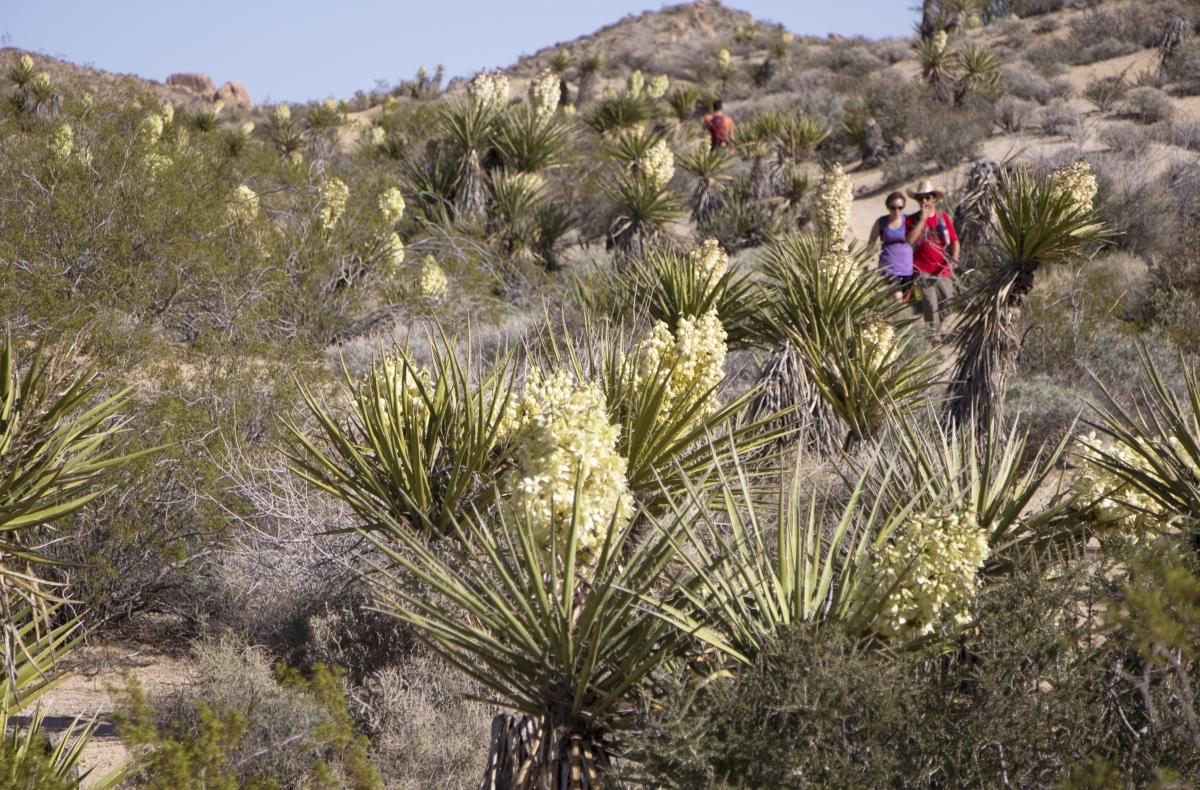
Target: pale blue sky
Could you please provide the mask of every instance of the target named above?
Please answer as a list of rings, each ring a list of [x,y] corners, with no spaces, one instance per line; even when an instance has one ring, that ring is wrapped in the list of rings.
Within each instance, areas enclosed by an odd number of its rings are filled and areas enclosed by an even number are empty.
[[[256,102],[342,97],[373,88],[376,80],[409,79],[420,65],[445,64],[449,76],[470,74],[481,68],[508,65],[520,55],[591,32],[628,14],[660,8],[663,3],[649,0],[608,0],[601,2],[574,0],[341,0],[335,3],[312,0],[213,0],[183,3],[166,0],[9,0],[0,16],[0,33],[7,44],[119,73],[130,73],[161,81],[170,73],[188,71],[207,72],[218,85],[229,79],[241,80]],[[914,15],[907,0],[732,0],[725,4],[748,11],[760,19],[782,23],[794,33],[822,35],[832,32],[876,38],[909,35]]]

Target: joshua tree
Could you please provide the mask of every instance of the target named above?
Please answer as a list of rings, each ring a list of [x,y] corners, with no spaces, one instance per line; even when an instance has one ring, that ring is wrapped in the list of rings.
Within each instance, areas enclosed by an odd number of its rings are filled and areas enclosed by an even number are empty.
[[[962,298],[962,322],[955,333],[956,367],[949,390],[949,416],[960,425],[991,426],[1001,412],[1008,379],[1013,372],[1020,347],[1018,323],[1025,300],[1032,289],[1037,271],[1044,265],[1066,264],[1086,259],[1087,253],[1111,239],[1114,234],[1101,223],[1091,206],[1096,184],[1084,161],[1040,179],[1023,167],[1001,176],[993,203],[989,247],[984,251],[979,280]]]
[[[481,101],[456,101],[448,104],[443,111],[440,127],[442,137],[453,145],[460,158],[455,194],[455,203],[459,216],[466,219],[480,219],[484,216],[487,200],[487,190],[484,178],[482,158],[491,142],[492,133],[500,114],[494,104]]]
[[[939,31],[929,40],[923,39],[916,44],[915,48],[923,79],[930,85],[940,100],[948,102],[952,99],[955,80],[955,70],[958,62],[955,49],[948,45],[947,37],[944,31]]]
[[[572,60],[569,50],[564,48],[560,50],[551,58],[550,65],[551,70],[559,77],[560,96],[559,105],[565,105],[570,104],[570,95],[566,77],[567,71],[571,68]]]
[[[706,222],[725,208],[725,185],[730,179],[728,172],[736,161],[725,150],[711,147],[705,144],[689,151],[680,158],[680,167],[697,179],[696,187],[688,203],[693,218],[698,224]]]
[[[577,97],[577,104],[580,108],[592,100],[594,91],[594,83],[598,74],[605,66],[607,62],[607,55],[602,50],[588,56],[581,61],[578,68],[579,74],[579,87]]]
[[[608,247],[615,249],[619,261],[642,257],[650,247],[660,240],[667,225],[680,217],[682,213],[675,197],[667,187],[639,174],[631,174],[619,178],[605,190],[616,206],[617,211],[609,225],[608,238]]]
[[[966,44],[958,52],[958,74],[954,89],[955,103],[962,104],[970,95],[994,96],[999,89],[999,70],[1001,63],[1000,59],[991,47],[975,44]]]

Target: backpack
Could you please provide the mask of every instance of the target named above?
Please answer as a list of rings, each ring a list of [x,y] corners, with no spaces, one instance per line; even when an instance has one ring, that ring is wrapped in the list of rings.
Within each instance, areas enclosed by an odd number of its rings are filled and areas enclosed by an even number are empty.
[[[714,115],[710,123],[709,128],[713,143],[720,146],[728,145],[729,141],[728,137],[731,125],[730,119],[723,115]]]

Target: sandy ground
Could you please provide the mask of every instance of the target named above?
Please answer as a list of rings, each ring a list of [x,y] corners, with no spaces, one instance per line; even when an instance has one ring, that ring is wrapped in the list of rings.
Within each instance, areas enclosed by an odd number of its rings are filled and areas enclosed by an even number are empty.
[[[81,761],[81,770],[93,772],[84,783],[85,788],[122,764],[130,756],[117,736],[112,717],[114,702],[109,686],[124,686],[124,674],[127,669],[134,675],[151,698],[166,696],[190,683],[195,673],[195,662],[185,654],[163,651],[146,644],[121,643],[93,645],[80,648],[71,656],[76,667],[67,680],[38,701],[45,714],[43,725],[52,738],[68,729],[77,716],[86,721],[95,716],[99,723],[95,736],[85,751]]]

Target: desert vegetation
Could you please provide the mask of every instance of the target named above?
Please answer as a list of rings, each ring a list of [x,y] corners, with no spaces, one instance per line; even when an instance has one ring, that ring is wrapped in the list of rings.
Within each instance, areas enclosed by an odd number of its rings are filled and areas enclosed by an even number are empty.
[[[0,51],[0,302],[7,331],[0,357],[1,788],[148,787],[408,788],[1099,787],[1190,787],[1200,776],[1198,709],[1200,468],[1200,259],[1197,255],[1194,4],[951,0],[925,3],[911,39],[805,38],[710,2],[663,8],[464,80],[435,71],[338,101],[231,108],[13,50]],[[934,347],[919,316],[879,278],[855,212],[921,176],[942,179],[965,248],[948,342]],[[193,672],[170,693],[150,694],[132,670],[109,685],[112,707],[51,728],[44,707],[92,645],[135,635],[188,654]],[[112,724],[128,759],[110,772],[82,770],[100,727]],[[713,149],[701,123],[719,100],[736,123],[729,147]]]

